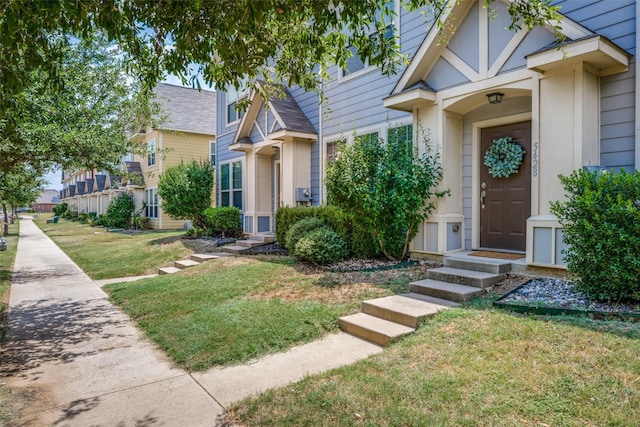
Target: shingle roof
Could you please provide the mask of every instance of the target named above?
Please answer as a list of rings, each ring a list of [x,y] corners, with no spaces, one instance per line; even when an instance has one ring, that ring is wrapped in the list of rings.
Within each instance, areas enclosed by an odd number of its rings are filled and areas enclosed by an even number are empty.
[[[216,92],[203,90],[199,91],[195,89],[171,85],[163,83],[159,83],[155,89],[156,100],[160,103],[163,108],[162,115],[166,115],[166,119],[160,124],[159,128],[165,129],[208,134],[215,135],[216,105]]]
[[[283,128],[287,130],[313,134],[317,134],[316,130],[302,110],[286,88],[281,88],[284,97],[281,97],[276,94],[272,95],[270,101],[271,106],[282,120]]]
[[[44,189],[40,194],[36,201],[37,204],[44,204],[59,203],[60,195],[60,191],[53,189]]]

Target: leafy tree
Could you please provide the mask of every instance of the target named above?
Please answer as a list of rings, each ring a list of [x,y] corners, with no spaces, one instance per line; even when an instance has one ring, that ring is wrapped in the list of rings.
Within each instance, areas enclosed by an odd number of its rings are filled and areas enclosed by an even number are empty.
[[[12,93],[24,85],[27,78],[23,71],[41,68],[54,76],[61,61],[63,48],[74,40],[68,36],[84,39],[91,37],[94,31],[102,31],[127,54],[127,68],[141,77],[150,89],[167,72],[179,75],[186,81],[190,64],[197,64],[197,71],[209,83],[215,83],[218,87],[237,86],[247,76],[251,82],[257,77],[291,85],[298,85],[310,90],[319,88],[318,67],[334,63],[344,67],[353,47],[364,61],[381,68],[384,74],[394,73],[402,60],[397,35],[389,38],[386,18],[396,14],[389,0],[350,1],[318,0],[271,0],[236,2],[210,1],[171,1],[123,0],[115,3],[95,0],[80,1],[62,0],[32,0],[28,1],[5,1],[0,8],[0,55],[3,65],[0,69],[0,89],[5,94]],[[513,27],[554,24],[559,7],[550,5],[551,0],[514,0],[508,4]],[[432,11],[425,17],[437,17],[451,4],[451,0],[402,0],[402,5],[409,10],[424,7]],[[489,5],[496,0],[484,0]]]
[[[2,206],[4,218],[7,218],[7,207],[9,206],[15,214],[17,207],[24,206],[30,206],[35,202],[44,185],[44,182],[37,172],[23,166],[20,168],[15,168],[10,172],[0,172],[0,202]]]
[[[388,141],[377,138],[357,138],[353,144],[338,147],[336,159],[328,166],[326,182],[328,202],[337,206],[350,215],[363,231],[375,237],[381,250],[388,259],[395,260],[403,259],[407,255],[409,243],[417,233],[417,225],[426,219],[435,208],[434,198],[443,197],[446,193],[435,190],[442,177],[442,167],[439,161],[439,155],[432,147],[427,134],[423,131],[422,140],[418,143],[398,137],[390,137]]]
[[[213,187],[213,168],[210,163],[193,161],[186,164],[182,162],[178,165],[167,169],[160,177],[158,188],[158,194],[162,200],[161,204],[164,212],[174,219],[190,220],[196,228],[205,229],[208,222],[204,211],[211,206],[211,194]]]
[[[56,163],[66,169],[111,169],[120,162],[123,155],[131,151],[141,151],[143,147],[136,148],[131,136],[143,123],[152,122],[153,116],[157,114],[157,105],[148,101],[148,96],[141,93],[135,83],[123,73],[123,61],[118,52],[102,36],[61,48],[61,61],[55,72],[64,86],[62,91],[51,85],[52,73],[38,69],[25,72],[25,83],[0,112],[0,170],[7,171],[27,165],[30,169],[42,173]]]

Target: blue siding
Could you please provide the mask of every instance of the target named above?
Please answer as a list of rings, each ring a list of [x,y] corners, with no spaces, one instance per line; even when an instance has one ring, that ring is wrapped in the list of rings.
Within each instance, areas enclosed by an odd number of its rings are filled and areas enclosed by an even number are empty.
[[[491,6],[497,15],[489,24],[489,66],[491,67],[513,36],[514,32],[507,29],[511,22],[507,5],[500,1],[498,2],[494,2]]]
[[[473,44],[474,39],[469,40],[468,34],[478,34],[479,28],[479,5],[477,2],[470,10],[462,23],[459,27],[449,43],[448,48],[469,66],[477,72],[479,71],[479,47],[477,38]]]
[[[442,58],[439,58],[426,80],[427,84],[435,90],[440,90],[469,82],[469,80],[446,60]]]
[[[509,59],[502,68],[499,74],[526,67],[526,55],[530,54],[535,51],[554,42],[556,37],[548,30],[541,28],[535,28],[526,35],[524,39],[519,45]]]

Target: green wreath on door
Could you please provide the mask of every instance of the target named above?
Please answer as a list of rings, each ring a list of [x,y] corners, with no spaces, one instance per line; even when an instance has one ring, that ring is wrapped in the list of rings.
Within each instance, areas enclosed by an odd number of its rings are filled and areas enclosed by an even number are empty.
[[[526,150],[518,144],[514,142],[511,137],[507,136],[493,141],[493,143],[487,150],[484,156],[484,165],[489,168],[488,172],[495,178],[506,178],[513,174],[517,173],[522,162]]]

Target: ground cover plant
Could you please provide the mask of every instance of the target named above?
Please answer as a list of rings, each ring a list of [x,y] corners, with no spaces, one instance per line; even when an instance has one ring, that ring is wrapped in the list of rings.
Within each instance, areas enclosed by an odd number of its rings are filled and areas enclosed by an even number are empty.
[[[388,281],[382,282],[372,274],[368,276],[379,281],[367,280],[367,276],[362,276],[348,284],[338,284],[335,275],[325,283],[326,271],[299,264],[291,257],[257,255],[250,257],[227,257],[208,262],[175,275],[166,275],[134,282],[109,285],[104,288],[109,294],[111,299],[133,318],[142,329],[180,366],[191,371],[205,370],[214,366],[240,363],[317,339],[327,333],[338,329],[337,321],[340,316],[357,311],[362,300],[389,295],[395,290],[404,290],[408,282],[417,278],[398,271],[390,273]]]
[[[593,321],[588,319],[524,317],[494,310],[481,310],[475,307],[451,309],[428,321],[413,335],[377,355],[352,365],[307,378],[299,382],[234,404],[229,416],[243,425],[445,425],[468,426],[533,426],[636,425],[640,415],[640,369],[637,356],[640,351],[640,328],[635,324]]]
[[[45,220],[51,216],[41,215],[33,221],[86,273],[94,280],[141,275],[156,273],[159,267],[170,265],[173,261],[182,259],[197,250],[190,242],[182,239],[183,231],[149,231],[130,233],[108,232],[106,228],[94,227],[62,219],[56,224],[47,224]]]

